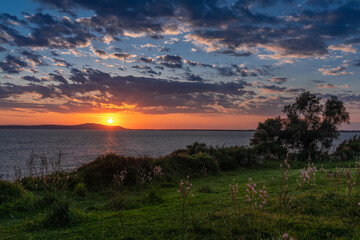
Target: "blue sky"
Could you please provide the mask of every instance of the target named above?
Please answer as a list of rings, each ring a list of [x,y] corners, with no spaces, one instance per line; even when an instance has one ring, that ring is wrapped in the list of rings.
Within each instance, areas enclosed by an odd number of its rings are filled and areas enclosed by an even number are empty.
[[[297,95],[308,90],[324,98],[335,95],[343,101],[351,115],[351,124],[343,129],[360,129],[360,102],[359,87],[360,1],[317,1],[313,0],[301,1],[284,0],[280,1],[258,0],[228,1],[206,0],[141,0],[137,1],[93,0],[14,0],[0,2],[0,111],[4,117],[0,124],[19,123],[37,123],[39,117],[48,114],[58,114],[57,124],[64,118],[76,114],[100,114],[107,113],[122,116],[129,114],[141,114],[145,119],[155,115],[172,120],[176,113],[188,120],[195,115],[211,123],[209,128],[222,128],[225,119],[234,119],[229,128],[255,128],[258,122],[267,117],[277,116],[283,106],[292,102]],[[241,119],[249,119],[246,124],[241,124]],[[186,127],[198,127],[187,122]]]

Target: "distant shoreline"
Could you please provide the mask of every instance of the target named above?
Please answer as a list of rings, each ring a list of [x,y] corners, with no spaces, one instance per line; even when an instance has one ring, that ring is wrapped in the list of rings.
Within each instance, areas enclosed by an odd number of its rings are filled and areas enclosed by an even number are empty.
[[[44,125],[0,125],[0,129],[5,129],[36,130],[90,130],[131,130],[152,131],[234,131],[249,132],[257,130],[255,129],[243,129],[245,130],[239,129],[130,129],[119,126],[115,126],[98,124],[90,123],[75,125],[52,125],[48,124]],[[360,132],[360,130],[339,130],[339,132]]]

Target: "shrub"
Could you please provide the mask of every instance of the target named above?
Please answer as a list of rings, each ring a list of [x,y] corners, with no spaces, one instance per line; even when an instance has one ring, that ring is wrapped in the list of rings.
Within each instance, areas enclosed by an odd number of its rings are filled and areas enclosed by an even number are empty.
[[[75,186],[74,191],[74,193],[79,196],[82,197],[86,196],[87,192],[87,189],[85,184],[83,183],[79,183]]]
[[[239,167],[239,163],[235,157],[236,156],[233,156],[229,148],[223,148],[217,147],[215,148],[211,148],[210,151],[211,156],[217,161],[221,170],[231,170],[236,168]]]
[[[75,221],[75,215],[70,209],[70,203],[68,200],[64,200],[60,198],[52,204],[45,217],[43,220],[43,225],[47,227],[64,227],[69,225]]]
[[[22,197],[24,193],[24,189],[23,188],[20,184],[16,183],[12,183],[7,181],[1,180],[0,181],[0,204],[16,199],[17,199]]]
[[[160,192],[154,189],[151,189],[146,195],[144,199],[143,200],[144,203],[147,204],[151,204],[162,203],[164,201],[160,194],[158,193]]]
[[[193,155],[198,153],[203,152],[203,153],[208,151],[208,149],[205,143],[201,143],[195,142],[193,144],[189,145],[186,146],[187,153],[190,155]]]
[[[124,168],[128,173],[123,185],[129,185],[134,186],[137,182],[137,174],[139,170],[143,170],[147,172],[152,171],[153,167],[153,158],[147,157],[126,157],[118,155],[112,153],[106,155],[100,156],[93,161],[83,166],[78,169],[78,173],[83,177],[84,182],[87,186],[93,190],[99,189],[100,186],[110,186],[113,182],[113,177],[117,172],[121,172]]]
[[[355,135],[354,137],[347,139],[340,143],[335,152],[334,151],[334,155],[342,160],[348,160],[353,159],[360,154],[360,135]]]
[[[287,151],[287,149],[279,143],[274,141],[264,141],[266,142],[262,142],[254,146],[254,151],[258,154],[265,157],[270,159],[277,160],[283,159],[286,155]]]
[[[172,176],[176,176],[183,177],[187,175],[198,176],[202,176],[202,170],[204,167],[207,168],[207,173],[215,174],[219,172],[219,167],[217,161],[212,157],[206,153],[199,152],[193,155],[190,155],[186,153],[174,153],[170,155],[165,158],[164,162],[165,171],[164,169],[165,174],[169,174]]]

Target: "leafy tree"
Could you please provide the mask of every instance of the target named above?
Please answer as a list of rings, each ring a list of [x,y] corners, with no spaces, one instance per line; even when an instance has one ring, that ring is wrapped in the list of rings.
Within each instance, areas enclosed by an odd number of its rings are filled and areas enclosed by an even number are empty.
[[[282,146],[282,140],[281,138],[283,130],[283,120],[279,117],[275,118],[271,118],[267,119],[264,123],[259,123],[253,137],[250,141],[250,145],[255,147],[258,153],[267,155],[268,156],[281,157],[285,155],[287,151],[285,147]]]
[[[285,118],[267,119],[264,123],[260,123],[251,142],[252,145],[259,145],[271,141],[298,151],[305,156],[309,157],[313,157],[316,152],[328,151],[332,144],[333,140],[339,137],[338,126],[344,123],[349,123],[349,114],[346,110],[342,102],[334,96],[331,97],[323,104],[320,98],[309,92],[304,92],[297,97],[294,103],[284,107],[282,111],[286,116]]]

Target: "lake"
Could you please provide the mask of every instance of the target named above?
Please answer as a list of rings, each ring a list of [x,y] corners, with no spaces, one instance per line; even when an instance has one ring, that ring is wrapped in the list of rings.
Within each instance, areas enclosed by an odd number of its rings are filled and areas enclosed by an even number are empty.
[[[155,157],[168,154],[177,149],[184,148],[188,145],[196,141],[206,143],[207,145],[218,146],[248,145],[254,131],[183,131],[147,130],[122,130],[118,131],[100,130],[44,130],[30,129],[26,130],[8,129],[0,129],[0,173],[5,179],[14,177],[14,166],[21,169],[26,173],[26,162],[32,151],[37,155],[44,154],[49,157],[54,156],[61,151],[64,153],[63,162],[64,169],[71,169],[93,160],[100,155],[111,152],[128,156],[136,156],[147,155]],[[341,137],[333,143],[337,144],[344,139],[348,138],[360,133],[360,132],[341,132]]]

